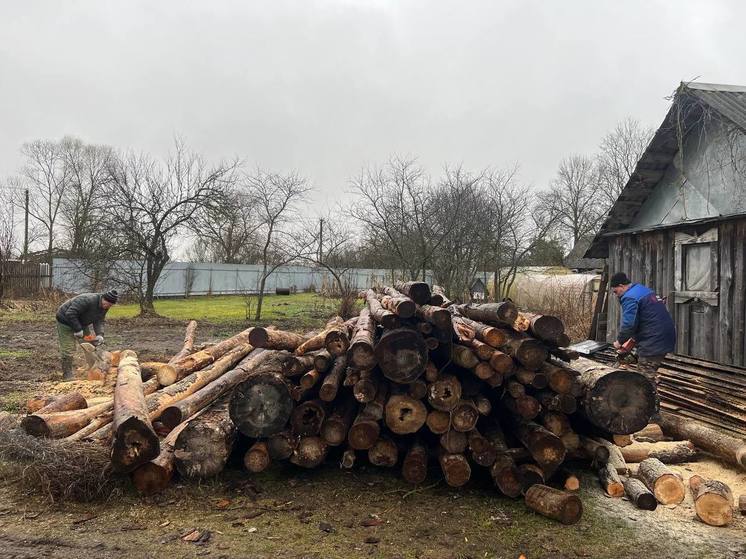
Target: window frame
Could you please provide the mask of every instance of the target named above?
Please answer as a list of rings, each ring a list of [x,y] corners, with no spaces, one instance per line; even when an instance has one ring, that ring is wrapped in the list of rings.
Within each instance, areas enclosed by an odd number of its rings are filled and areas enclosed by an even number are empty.
[[[700,301],[711,306],[719,306],[719,288],[720,284],[719,271],[719,245],[718,228],[714,227],[698,235],[691,235],[681,232],[676,232],[674,238],[675,267],[674,282],[674,299],[677,304],[693,301]],[[693,291],[685,289],[686,283],[686,254],[685,245],[710,245],[711,286],[715,285],[713,290],[707,291]]]

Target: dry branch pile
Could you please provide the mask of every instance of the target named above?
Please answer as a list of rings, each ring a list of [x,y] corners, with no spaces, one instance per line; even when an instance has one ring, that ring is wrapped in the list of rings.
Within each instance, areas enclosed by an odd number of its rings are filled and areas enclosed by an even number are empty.
[[[141,367],[132,351],[121,352],[113,400],[84,409],[32,414],[23,421],[28,434],[85,440],[109,449],[113,470],[130,473],[138,490],[147,493],[167,487],[175,472],[186,478],[205,478],[221,472],[234,448],[247,448],[242,461],[249,472],[260,472],[279,460],[310,469],[334,458],[346,469],[363,459],[376,466],[400,469],[403,478],[417,485],[430,473],[439,470],[448,485],[458,487],[468,483],[475,468],[484,468],[501,492],[510,497],[524,496],[530,509],[566,523],[575,523],[583,512],[579,498],[566,490],[578,489],[578,479],[562,466],[568,458],[584,460],[598,470],[604,488],[612,495],[634,494],[637,505],[650,508],[646,486],[619,477],[628,473],[622,451],[610,441],[612,435],[623,436],[644,429],[655,409],[654,387],[641,374],[584,360],[571,361],[562,322],[554,317],[520,313],[511,302],[454,306],[443,293],[421,282],[406,282],[360,294],[367,303],[358,316],[346,322],[335,316],[322,331],[300,334],[269,328],[251,328],[202,351],[192,352],[194,328],[188,333],[184,349],[167,364],[150,363]],[[656,450],[628,446],[639,456],[665,456]],[[645,480],[656,484],[660,471],[654,470]],[[675,455],[692,449],[664,449]],[[249,439],[247,446],[235,444],[239,438]]]

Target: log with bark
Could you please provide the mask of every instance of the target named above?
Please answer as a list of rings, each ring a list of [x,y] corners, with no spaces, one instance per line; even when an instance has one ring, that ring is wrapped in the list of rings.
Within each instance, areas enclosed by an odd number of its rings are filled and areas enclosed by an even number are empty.
[[[362,309],[353,334],[348,353],[348,358],[351,366],[363,370],[372,369],[376,364],[377,355],[374,349],[375,331],[375,323],[367,307]]]
[[[440,466],[447,484],[452,487],[460,487],[466,484],[471,477],[471,468],[467,459],[463,454],[441,451],[438,458]]]
[[[298,466],[306,468],[314,468],[320,465],[326,457],[328,452],[328,446],[319,436],[308,436],[301,437],[290,458],[290,462]]]
[[[712,479],[706,479],[695,474],[689,480],[689,485],[694,502],[695,510],[698,518],[705,523],[712,526],[725,526],[733,520],[733,497],[731,489],[723,482]]]
[[[685,496],[685,492],[683,483],[680,478],[676,475],[661,462],[654,458],[649,458],[641,462],[638,469],[638,476],[646,486],[654,495],[660,504],[667,505],[681,503]]]
[[[368,451],[368,460],[372,465],[382,467],[394,467],[398,461],[398,448],[395,442],[390,438],[385,436],[381,436]]]
[[[650,423],[645,427],[632,435],[635,442],[644,442],[653,443],[666,440],[661,427],[655,423]]]
[[[460,314],[470,319],[481,322],[490,322],[512,326],[518,315],[518,311],[515,305],[509,301],[496,303],[476,304],[458,305],[455,310]]]
[[[319,388],[319,398],[326,402],[332,402],[337,396],[337,394],[342,383],[347,366],[347,357],[343,355],[339,355],[336,359],[329,373],[325,376],[321,385]]]
[[[424,482],[426,478],[428,469],[428,450],[420,440],[415,440],[409,447],[402,464],[402,477],[408,482],[412,484],[418,485]]]
[[[346,440],[348,432],[357,411],[356,401],[348,396],[340,399],[336,402],[333,411],[326,416],[321,428],[320,435],[324,442],[330,446],[336,446],[340,445]]]
[[[326,407],[325,402],[317,399],[303,402],[294,408],[290,416],[290,425],[294,433],[303,436],[319,435],[326,416]]]
[[[429,304],[444,307],[450,307],[453,303],[447,296],[445,292],[444,288],[438,285],[433,285],[431,291],[431,295]]]
[[[413,381],[420,377],[424,371],[428,360],[428,351],[422,336],[418,331],[406,328],[401,328],[384,333],[375,346],[375,354],[380,370],[385,377],[397,383],[405,384]]]
[[[168,386],[184,378],[194,372],[204,368],[221,358],[235,348],[249,344],[249,339],[254,328],[249,328],[232,337],[222,341],[203,350],[189,354],[173,362],[169,362],[167,367],[162,368],[158,372],[158,381],[163,386]]]
[[[431,324],[437,328],[443,330],[450,330],[451,326],[451,313],[446,309],[445,309],[427,304],[422,305],[417,307],[416,314],[418,318]]]
[[[452,319],[455,326],[461,326],[467,328],[473,333],[475,338],[480,341],[487,344],[496,349],[503,346],[507,343],[508,338],[504,330],[484,324],[480,322],[467,318],[456,313],[456,308],[451,306],[450,310],[453,315]]]
[[[295,349],[294,353],[299,356],[304,355],[309,352],[319,350],[326,347],[327,336],[331,335],[330,341],[336,341],[337,337],[344,338],[347,344],[349,342],[347,330],[344,325],[344,321],[340,316],[336,316],[328,320],[324,329],[320,332],[308,338]],[[345,347],[339,352],[335,352],[328,348],[327,349],[332,355],[340,355],[345,352],[347,348]],[[335,350],[339,347],[335,345]]]
[[[50,398],[45,404],[45,405],[35,410],[34,413],[41,415],[59,412],[78,410],[89,407],[86,400],[79,392],[71,392],[69,393]],[[43,399],[40,403],[44,403]]]
[[[437,410],[445,411],[449,411],[460,401],[462,393],[461,384],[456,376],[443,374],[439,376],[437,380],[428,386],[427,398],[430,406]]]
[[[582,358],[573,362],[573,367],[581,373],[578,380],[584,391],[581,401],[581,413],[593,425],[613,434],[628,434],[638,431],[647,425],[656,408],[655,388],[645,376],[635,371],[613,368]]]
[[[639,442],[634,442],[629,445],[620,448],[622,455],[627,462],[638,463],[648,458],[656,458],[665,464],[673,464],[693,461],[696,457],[696,450],[693,444],[689,441],[662,441],[657,443]]]
[[[671,435],[677,439],[685,439],[691,441],[695,446],[728,462],[746,469],[746,444],[743,440],[732,437],[709,427],[697,421],[681,418],[661,410],[659,423],[664,432]]]
[[[258,327],[249,329],[249,341],[253,347],[280,350],[294,351],[300,346],[307,341],[306,337],[296,333],[284,331],[272,328]]]
[[[656,509],[658,502],[654,495],[649,491],[643,482],[638,479],[631,477],[627,477],[623,483],[625,492],[629,500],[639,508],[643,510],[647,510],[651,511]]]
[[[385,422],[388,428],[394,433],[398,435],[411,434],[417,432],[425,423],[428,413],[424,403],[405,394],[395,394],[390,397],[387,402],[385,408]]]
[[[417,305],[424,305],[429,303],[431,296],[430,286],[426,282],[418,281],[409,281],[405,282],[397,281],[394,284],[394,288],[414,301]]]
[[[371,288],[365,292],[365,297],[370,314],[376,322],[386,329],[393,329],[401,327],[401,322],[399,316],[395,313],[385,308],[384,308],[375,292]]]
[[[582,516],[583,509],[582,503],[577,495],[555,489],[551,487],[537,484],[532,486],[526,491],[525,498],[526,505],[531,509],[543,515],[568,525],[577,523]]]
[[[520,422],[515,425],[514,432],[517,437],[530,453],[534,460],[543,468],[545,472],[552,473],[561,465],[565,458],[566,454],[566,450],[560,438],[533,422]]]
[[[243,458],[243,463],[246,470],[252,473],[259,473],[267,469],[271,463],[271,458],[267,442],[263,441],[256,441],[246,451]]]
[[[174,456],[176,468],[180,475],[186,478],[207,478],[217,475],[223,470],[232,450],[236,437],[236,428],[229,415],[230,395],[226,395],[212,404],[197,417],[190,421],[184,429],[177,436],[174,445]]]
[[[136,352],[127,349],[122,355],[118,369],[117,383],[114,392],[114,403],[112,424],[113,438],[111,453],[112,468],[118,472],[131,472],[139,466],[157,457],[160,452],[160,442],[151,423],[142,387],[141,373]]]
[[[528,319],[529,323],[528,331],[533,337],[556,346],[563,347],[567,345],[565,336],[564,325],[561,319],[554,316],[530,313],[525,312],[521,314]]]
[[[547,359],[549,354],[543,343],[524,334],[516,332],[505,330],[508,340],[502,349],[515,360],[527,369],[534,370],[539,369]]]
[[[383,417],[388,394],[387,385],[381,384],[374,400],[366,404],[359,412],[352,424],[348,432],[348,443],[351,448],[355,450],[368,450],[374,445],[380,434],[380,421]]]
[[[598,475],[601,486],[607,495],[611,497],[619,498],[624,495],[624,487],[617,471],[610,462],[601,467],[598,472]]]
[[[197,327],[197,322],[194,320],[190,320],[187,324],[185,331],[185,335],[181,349],[169,360],[168,364],[173,364],[178,362],[192,353],[194,350],[195,339]]]
[[[381,303],[384,308],[394,313],[401,319],[408,319],[413,317],[416,312],[416,304],[412,299],[390,287],[383,287],[382,289],[384,294],[381,298]]]

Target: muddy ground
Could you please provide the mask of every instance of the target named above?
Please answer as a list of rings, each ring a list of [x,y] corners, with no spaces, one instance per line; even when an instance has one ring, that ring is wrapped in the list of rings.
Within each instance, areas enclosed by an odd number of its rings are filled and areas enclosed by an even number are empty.
[[[94,503],[51,503],[38,494],[25,494],[9,478],[0,480],[0,557],[36,558],[127,557],[326,558],[331,557],[474,558],[490,557],[565,558],[587,557],[612,558],[746,557],[746,521],[740,516],[729,528],[708,527],[695,519],[690,496],[676,508],[659,507],[655,512],[637,511],[627,500],[605,498],[591,472],[583,472],[584,517],[578,525],[565,527],[529,512],[521,502],[499,497],[483,474],[461,490],[449,489],[434,471],[423,487],[415,489],[401,481],[395,472],[361,466],[352,471],[341,471],[332,461],[326,466],[312,472],[282,464],[258,476],[248,476],[235,466],[209,482],[176,484],[157,498],[140,498],[124,480],[109,501]],[[0,319],[0,409],[20,412],[28,394],[61,389],[55,334],[52,320],[10,321]],[[135,347],[143,360],[165,359],[180,347],[184,323],[162,319],[150,320],[110,320],[106,331],[110,348]],[[746,476],[709,460],[676,467],[686,477],[697,472],[721,477],[730,484],[736,496],[746,492]],[[198,332],[199,342],[224,337],[242,329],[242,324],[201,324]],[[96,384],[81,380],[72,385],[96,395]]]

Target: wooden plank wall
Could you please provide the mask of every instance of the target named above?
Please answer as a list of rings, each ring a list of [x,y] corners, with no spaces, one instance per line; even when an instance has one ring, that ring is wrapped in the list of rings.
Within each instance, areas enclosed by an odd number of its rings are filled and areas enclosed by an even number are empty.
[[[609,249],[609,274],[624,270],[633,282],[644,284],[654,289],[659,296],[667,297],[667,306],[674,319],[677,330],[677,353],[732,365],[746,366],[746,219],[721,222],[718,226],[718,243],[719,306],[711,306],[701,303],[674,304],[674,232],[681,231],[692,234],[692,228],[681,227],[646,233],[610,238]],[[613,341],[618,331],[620,307],[615,297],[610,293],[607,341]]]

